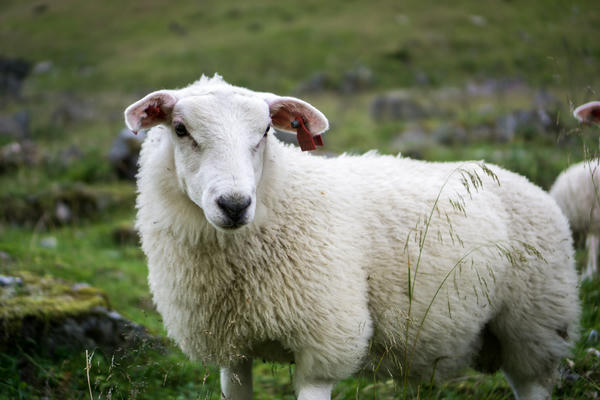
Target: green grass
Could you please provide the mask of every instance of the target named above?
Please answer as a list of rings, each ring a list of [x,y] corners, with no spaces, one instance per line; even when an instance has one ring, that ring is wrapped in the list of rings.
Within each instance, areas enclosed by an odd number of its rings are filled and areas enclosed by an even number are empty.
[[[232,82],[272,90],[288,90],[315,71],[325,71],[337,76],[356,64],[365,64],[374,70],[378,87],[415,85],[415,72],[422,71],[437,85],[460,82],[468,78],[496,76],[519,76],[537,84],[551,84],[569,88],[596,81],[600,45],[593,38],[600,15],[592,0],[569,3],[553,0],[541,3],[530,1],[517,6],[509,1],[480,2],[465,0],[446,5],[436,2],[379,0],[366,5],[358,1],[321,3],[317,1],[285,2],[266,0],[248,3],[209,1],[181,1],[175,6],[159,1],[83,3],[72,0],[61,0],[50,3],[44,13],[34,14],[35,2],[12,2],[4,8],[0,21],[1,52],[7,55],[54,61],[58,67],[53,73],[39,77],[34,83],[35,88],[83,91],[124,90],[128,92],[148,88],[178,86],[197,78],[200,73],[220,72]]]

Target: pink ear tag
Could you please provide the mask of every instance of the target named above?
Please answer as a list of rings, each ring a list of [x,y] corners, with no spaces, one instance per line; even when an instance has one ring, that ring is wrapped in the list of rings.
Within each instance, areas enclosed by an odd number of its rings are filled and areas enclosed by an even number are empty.
[[[323,141],[321,135],[317,135],[313,136],[307,128],[302,117],[297,116],[291,123],[292,128],[296,129],[297,133],[297,140],[300,147],[302,151],[310,151],[315,150],[317,145],[319,146],[323,146]]]

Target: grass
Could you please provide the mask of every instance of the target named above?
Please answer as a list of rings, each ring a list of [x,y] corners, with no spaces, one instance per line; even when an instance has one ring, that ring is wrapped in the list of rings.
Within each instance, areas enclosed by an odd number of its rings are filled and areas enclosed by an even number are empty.
[[[599,96],[600,43],[595,39],[600,21],[600,10],[593,0],[526,2],[460,0],[448,5],[437,2],[380,0],[366,4],[355,0],[284,2],[269,0],[238,2],[181,0],[175,5],[160,1],[83,3],[73,0],[46,2],[5,0],[0,15],[0,56],[24,58],[34,63],[49,60],[53,65],[49,72],[31,75],[26,81],[20,98],[0,97],[0,115],[27,109],[31,116],[30,137],[43,151],[42,161],[0,173],[0,249],[14,260],[0,264],[0,274],[23,270],[42,275],[49,274],[70,282],[88,282],[106,292],[113,308],[163,338],[165,334],[147,289],[145,258],[135,243],[114,241],[115,233],[132,223],[134,186],[119,181],[104,159],[114,137],[123,125],[122,109],[151,90],[183,86],[204,74],[218,72],[232,83],[282,94],[293,94],[302,82],[319,72],[330,80],[324,91],[300,95],[325,112],[333,127],[325,136],[325,152],[363,152],[376,147],[381,153],[401,153],[428,160],[485,160],[519,172],[547,190],[565,166],[598,153],[599,130],[576,125],[569,113],[574,106]],[[147,344],[131,351],[106,354],[97,349],[88,364],[85,353],[65,352],[56,357],[22,348],[0,354],[0,398],[24,399],[45,397],[71,399],[96,398],[131,399],[219,399],[218,370],[190,362],[167,341],[159,346]],[[580,291],[583,305],[582,338],[564,369],[581,378],[561,381],[554,398],[574,399],[591,398],[598,389],[600,362],[586,349],[600,347],[600,343],[585,341],[592,330],[600,331],[600,287],[597,282],[585,282]],[[410,387],[405,397],[441,399],[510,399],[512,395],[501,374],[487,376],[469,372],[466,376],[441,385]],[[535,97],[542,89],[556,98],[560,105],[549,113],[555,127],[543,135],[526,125],[511,141],[497,141],[477,134],[483,129],[495,133],[497,120],[514,111],[535,108]],[[427,111],[424,116],[409,120],[375,120],[368,112],[378,94],[400,88]],[[255,363],[256,397],[276,399],[293,398],[289,366]],[[333,399],[402,397],[402,389],[393,383],[364,378],[349,378],[336,386]],[[112,200],[108,207],[85,212],[64,226],[42,215],[52,213],[57,201],[92,202],[104,193]],[[373,72],[373,81],[356,94],[342,91],[346,73],[363,65]],[[467,92],[468,83],[492,80],[524,83],[515,89],[476,94]],[[83,117],[57,118],[60,107],[73,103],[84,109]],[[426,140],[419,144],[398,140],[406,130],[419,131]],[[75,145],[82,155],[64,163],[61,151]],[[450,123],[446,142],[435,141],[436,131]],[[44,238],[55,237],[58,246],[49,248],[39,245]],[[577,252],[578,266],[586,261],[580,244]],[[20,212],[26,223],[9,218]],[[11,140],[0,135],[0,146]]]

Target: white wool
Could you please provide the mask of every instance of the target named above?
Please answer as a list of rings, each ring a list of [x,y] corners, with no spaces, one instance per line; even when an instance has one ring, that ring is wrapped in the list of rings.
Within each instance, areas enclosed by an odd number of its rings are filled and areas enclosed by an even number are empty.
[[[582,274],[582,279],[593,279],[598,273],[597,261],[600,231],[600,159],[593,159],[574,164],[560,174],[551,188],[550,192],[569,221],[572,231],[586,235],[586,248],[588,255],[588,259],[586,267]]]
[[[600,235],[600,206],[599,202],[600,184],[600,158],[586,161],[577,163],[571,166],[560,174],[551,188],[550,193],[554,198],[571,224],[572,231],[586,233],[590,231]]]
[[[237,391],[227,379],[237,371],[248,380],[251,358],[296,363],[295,382],[300,399],[327,399],[333,383],[361,370],[401,379],[404,372],[414,379],[443,379],[456,375],[469,366],[484,364],[485,353],[503,369],[520,398],[542,398],[550,393],[555,369],[577,336],[579,312],[571,237],[566,219],[549,195],[522,177],[492,165],[487,174],[480,162],[434,163],[369,153],[362,156],[316,157],[279,142],[270,134],[266,137],[255,194],[255,217],[239,230],[223,231],[208,221],[188,177],[180,177],[177,166],[194,164],[197,153],[182,153],[180,140],[167,126],[160,125],[150,130],[141,151],[137,224],[148,261],[150,290],[169,334],[191,358],[221,365],[226,396],[251,397],[251,385]],[[245,135],[239,124],[254,124],[247,113],[259,113],[258,105],[248,105],[248,112],[238,111],[247,103],[238,96],[264,98],[264,94],[228,85],[220,77],[203,79],[175,93],[186,108],[187,125],[214,127],[217,137],[229,138],[221,122],[231,114],[239,116],[226,120],[236,134]],[[210,97],[217,123],[195,102],[198,95]],[[205,140],[200,129],[189,131],[197,141]],[[497,339],[501,347],[490,347],[487,332]],[[209,152],[220,145],[216,141],[200,151]]]

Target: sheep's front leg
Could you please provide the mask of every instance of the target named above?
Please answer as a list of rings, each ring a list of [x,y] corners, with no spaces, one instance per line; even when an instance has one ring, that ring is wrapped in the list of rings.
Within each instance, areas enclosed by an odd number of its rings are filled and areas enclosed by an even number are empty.
[[[311,383],[305,382],[297,388],[298,400],[329,400],[331,397],[331,392],[334,385],[333,383],[327,383],[323,382],[317,383]]]
[[[251,400],[253,397],[252,374],[252,359],[248,358],[236,365],[232,367],[221,367],[220,372],[221,396],[223,400]]]

